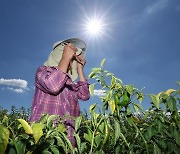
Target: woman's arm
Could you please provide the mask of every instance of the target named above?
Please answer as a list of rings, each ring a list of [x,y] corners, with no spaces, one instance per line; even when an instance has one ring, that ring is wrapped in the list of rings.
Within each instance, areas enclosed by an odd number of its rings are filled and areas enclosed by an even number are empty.
[[[47,66],[41,67],[39,68],[36,74],[36,80],[35,82],[36,86],[45,92],[52,94],[58,94],[60,90],[64,87],[64,85],[66,82],[69,76],[68,77],[67,72],[66,74],[69,64],[70,60],[71,60],[75,53],[77,49],[76,50],[75,46],[70,43],[64,47],[64,49],[63,54],[58,66],[56,67],[45,67]]]
[[[77,95],[79,99],[84,100],[84,101],[89,99],[90,97],[89,88],[89,84],[86,79],[85,76],[84,71],[83,69],[86,63],[86,61],[82,54],[76,57],[76,58],[78,62],[77,70],[79,78],[79,82],[77,84],[78,88]]]
[[[58,93],[64,85],[69,77],[68,75],[60,70],[56,67],[50,67],[42,66],[40,67],[39,67],[36,74],[35,83],[36,86],[43,91],[50,94],[58,94]]]

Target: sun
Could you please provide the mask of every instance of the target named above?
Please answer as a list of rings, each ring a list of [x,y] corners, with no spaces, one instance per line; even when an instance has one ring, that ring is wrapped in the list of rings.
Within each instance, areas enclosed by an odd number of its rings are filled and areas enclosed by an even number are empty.
[[[106,25],[103,19],[99,17],[95,17],[93,18],[86,18],[86,22],[84,22],[83,27],[84,27],[84,31],[85,35],[89,37],[90,38],[97,38],[102,37],[105,33],[106,29]]]
[[[87,33],[88,33],[92,35],[98,35],[103,32],[103,24],[100,20],[94,19],[89,20],[86,24],[86,28],[85,26]]]

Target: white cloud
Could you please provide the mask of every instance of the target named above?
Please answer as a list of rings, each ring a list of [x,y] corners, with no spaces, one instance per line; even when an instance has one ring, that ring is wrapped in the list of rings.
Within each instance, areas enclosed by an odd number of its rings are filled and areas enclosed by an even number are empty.
[[[154,4],[150,6],[145,9],[146,14],[149,14],[147,15],[152,14],[161,10],[165,8],[167,5],[169,1],[170,0],[158,0],[158,1],[154,3]]]
[[[107,91],[103,90],[100,90],[102,89],[96,90],[95,88],[94,93],[94,95],[101,97],[99,96],[105,96],[105,92]]]
[[[27,89],[27,85],[28,85],[27,81],[20,79],[7,79],[1,78],[0,81],[0,85],[2,85],[15,86],[25,89]]]
[[[29,89],[28,86],[28,82],[26,80],[18,79],[8,79],[0,78],[0,85],[6,86],[1,89],[7,89],[14,92],[18,93],[22,93]]]
[[[17,88],[7,87],[8,90],[18,93],[22,93],[26,91],[20,88]]]

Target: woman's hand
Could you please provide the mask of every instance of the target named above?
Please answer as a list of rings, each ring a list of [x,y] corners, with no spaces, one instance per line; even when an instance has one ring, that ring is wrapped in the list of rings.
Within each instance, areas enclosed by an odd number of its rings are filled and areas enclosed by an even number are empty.
[[[82,81],[84,81],[85,83],[86,80],[83,69],[86,63],[86,61],[82,54],[81,54],[77,56],[76,55],[76,59],[78,63],[77,66],[77,72],[79,76],[79,80]]]
[[[64,51],[63,52],[62,59],[64,59],[68,60],[69,63],[71,59],[76,55],[77,49],[78,48],[74,47],[76,46],[71,43],[68,43],[68,44],[64,46]]]
[[[64,49],[63,54],[58,66],[60,70],[66,73],[68,70],[69,65],[72,69],[72,60],[73,58],[76,54],[77,49],[73,44],[69,43],[68,44],[64,46]]]
[[[86,63],[86,61],[82,54],[81,54],[77,56],[76,55],[76,59],[78,63],[77,68],[78,70],[82,70]]]

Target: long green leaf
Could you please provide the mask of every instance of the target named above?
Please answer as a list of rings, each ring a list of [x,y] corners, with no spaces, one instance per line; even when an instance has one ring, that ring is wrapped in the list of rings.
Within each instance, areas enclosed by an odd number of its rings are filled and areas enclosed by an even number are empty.
[[[55,119],[56,121],[58,117],[58,116],[59,115],[50,115],[47,120],[47,127],[50,127]]]
[[[30,125],[23,119],[17,119],[21,124],[22,125],[24,129],[27,134],[33,134],[33,131]]]
[[[111,99],[109,102],[110,109],[112,114],[114,113],[115,109],[115,103],[114,99]]]
[[[115,127],[114,125],[115,129],[115,136],[114,141],[115,139],[115,145],[117,141],[120,136],[120,132],[121,134],[120,130],[120,126],[118,121],[116,119],[115,121],[115,125],[114,123]]]
[[[82,116],[80,116],[76,118],[75,121],[75,132],[76,130],[76,133],[79,128],[81,124],[82,118]]]
[[[153,94],[149,94],[150,99],[151,99],[153,104],[154,104],[157,109],[159,109],[160,105],[160,100],[158,96]]]
[[[2,152],[2,154],[6,151],[7,146],[9,142],[10,131],[4,126],[2,125],[0,125],[0,152]]]
[[[100,66],[101,66],[102,69],[104,65],[106,59],[104,58],[101,62]]]
[[[94,84],[90,84],[89,87],[89,89],[90,95],[94,96]]]
[[[26,149],[26,143],[24,141],[20,140],[18,140],[15,145],[17,153],[18,154],[24,154]]]
[[[36,145],[43,134],[43,132],[44,124],[38,123],[34,123],[32,126],[33,134],[34,140],[35,138],[35,140]]]
[[[78,148],[79,154],[81,150],[80,151],[81,146],[81,142],[80,138],[78,134],[74,134],[75,140],[76,138],[76,143]]]

